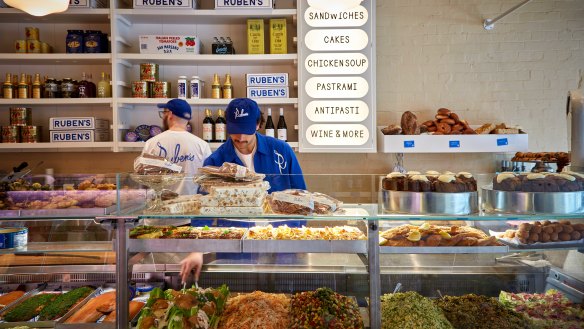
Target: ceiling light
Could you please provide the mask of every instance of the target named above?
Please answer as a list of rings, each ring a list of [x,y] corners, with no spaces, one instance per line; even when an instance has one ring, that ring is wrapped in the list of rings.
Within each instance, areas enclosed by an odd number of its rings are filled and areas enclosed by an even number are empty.
[[[54,13],[62,12],[67,10],[69,4],[69,0],[4,0],[5,3],[10,6],[35,16],[42,16]]]

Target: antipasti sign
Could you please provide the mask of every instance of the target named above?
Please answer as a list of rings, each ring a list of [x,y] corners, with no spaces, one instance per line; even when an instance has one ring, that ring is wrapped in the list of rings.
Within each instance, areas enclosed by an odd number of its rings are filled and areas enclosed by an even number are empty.
[[[376,125],[375,76],[375,25],[373,11],[375,7],[375,0],[332,1],[328,0],[300,0],[299,5],[299,41],[299,105],[299,148],[301,152],[376,152],[375,129]]]

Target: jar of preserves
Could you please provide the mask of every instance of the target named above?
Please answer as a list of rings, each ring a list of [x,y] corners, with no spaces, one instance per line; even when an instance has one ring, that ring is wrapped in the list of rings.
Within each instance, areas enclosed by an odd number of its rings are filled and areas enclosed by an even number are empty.
[[[64,78],[61,84],[61,97],[64,98],[74,98],[75,88],[75,86],[72,79],[70,78]]]

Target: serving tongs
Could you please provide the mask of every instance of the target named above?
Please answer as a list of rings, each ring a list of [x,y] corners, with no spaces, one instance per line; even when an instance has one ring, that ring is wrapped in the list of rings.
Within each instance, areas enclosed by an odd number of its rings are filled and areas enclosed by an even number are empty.
[[[22,162],[18,167],[14,167],[12,172],[6,176],[1,179],[0,182],[5,182],[10,183],[15,181],[29,174],[34,170],[36,169],[44,163],[44,161],[41,161],[33,167],[25,170],[22,170],[28,166],[28,162]]]
[[[18,304],[23,300],[24,300],[39,293],[47,288],[48,284],[47,282],[42,282],[44,283],[39,284],[36,288],[27,292],[22,296],[11,303],[5,306],[4,308],[0,309],[0,317],[7,311],[11,309]]]

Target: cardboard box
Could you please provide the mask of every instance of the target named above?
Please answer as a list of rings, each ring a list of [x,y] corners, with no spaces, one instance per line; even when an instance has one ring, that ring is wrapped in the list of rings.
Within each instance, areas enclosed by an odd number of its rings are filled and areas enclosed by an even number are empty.
[[[200,38],[196,36],[163,35],[139,35],[140,49],[140,53],[145,54],[157,54],[161,53],[168,54],[200,54],[202,45],[201,46]]]
[[[247,87],[247,97],[250,98],[289,98],[289,87]]]
[[[248,54],[265,54],[264,41],[264,19],[247,19],[247,32],[248,50]]]
[[[215,9],[273,9],[273,4],[272,0],[215,0]]]
[[[251,73],[246,75],[246,83],[248,87],[273,86],[288,86],[288,73],[261,73],[259,74]]]
[[[286,18],[280,19],[270,19],[269,23],[270,27],[270,54],[287,54],[287,27]]]
[[[165,9],[198,9],[198,0],[133,0],[133,8],[138,9],[146,9],[150,8]]]
[[[109,121],[104,119],[97,119],[93,117],[55,117],[50,119],[49,130],[91,130],[95,129],[102,130],[109,130]]]
[[[57,142],[102,142],[109,141],[109,130],[69,130],[65,131],[55,130],[50,130],[50,143]]]

